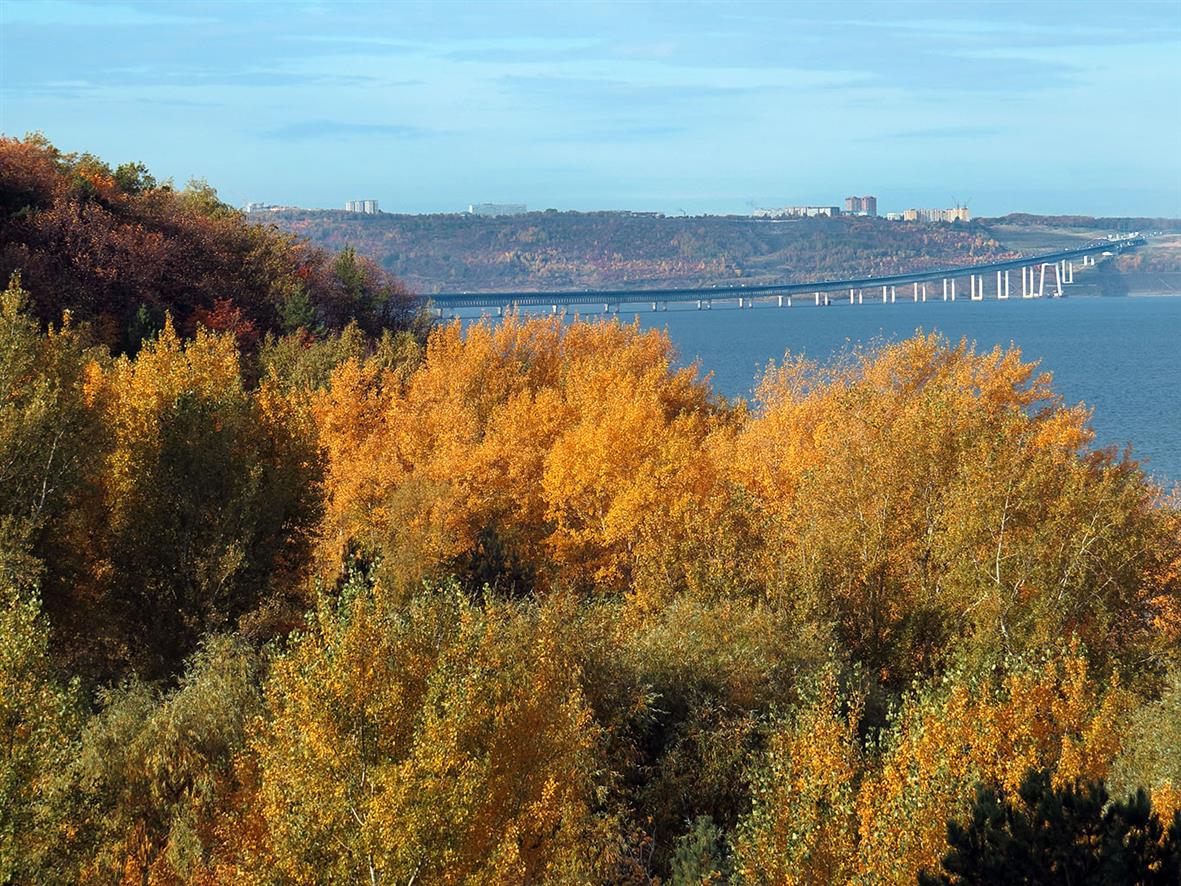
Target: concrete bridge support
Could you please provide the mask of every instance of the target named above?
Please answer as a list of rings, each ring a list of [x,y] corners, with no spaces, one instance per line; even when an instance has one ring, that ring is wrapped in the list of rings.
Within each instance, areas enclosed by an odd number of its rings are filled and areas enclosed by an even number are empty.
[[[916,281],[913,286],[913,293],[912,302],[918,302],[919,298],[919,285]]]
[[[887,301],[887,286],[883,284],[882,289],[882,302],[884,305]]]
[[[956,299],[956,281],[953,277],[950,282],[951,282],[950,293],[950,299],[953,303]]]
[[[890,290],[890,303],[896,303],[896,286],[891,285]]]
[[[1060,297],[1063,295],[1064,267],[1064,262],[1055,263],[1055,297]]]
[[[1070,260],[1067,264],[1067,278],[1066,282],[1069,284],[1073,284],[1073,276],[1074,262]]]
[[[942,281],[943,287],[943,300],[946,301],[948,300],[948,281],[945,277]]]

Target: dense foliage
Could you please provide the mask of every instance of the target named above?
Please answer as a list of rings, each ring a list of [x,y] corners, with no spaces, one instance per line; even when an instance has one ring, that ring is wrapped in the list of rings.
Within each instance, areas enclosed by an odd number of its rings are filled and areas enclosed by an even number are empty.
[[[223,203],[205,182],[194,181],[181,191],[152,177],[142,164],[129,163],[113,168],[92,155],[64,154],[37,135],[21,140],[0,137],[0,280],[19,270],[33,295],[33,310],[43,323],[57,322],[68,309],[76,320],[91,322],[96,339],[111,347],[134,352],[140,341],[161,328],[167,313],[180,330],[191,333],[199,326],[234,333],[242,344],[251,345],[266,332],[291,331],[299,327],[339,329],[354,320],[373,334],[388,326],[406,327],[415,323],[415,307],[404,286],[349,249],[335,256],[270,227],[254,224]]]
[[[1069,883],[1081,886],[1170,886],[1181,881],[1181,811],[1175,813],[1166,833],[1142,790],[1126,801],[1111,798],[1101,781],[1054,787],[1047,773],[1034,771],[1027,776],[1014,797],[986,786],[979,789],[966,827],[952,821],[949,827],[949,851],[942,861],[942,874],[920,873],[921,886],[949,886],[953,884],[1008,883],[1035,886]]]
[[[1092,449],[1087,410],[1062,403],[1046,376],[1012,350],[983,353],[930,335],[849,354],[827,367],[791,358],[768,368],[754,403],[724,401],[694,367],[679,368],[666,335],[620,324],[520,318],[432,329],[327,327],[318,301],[288,333],[250,341],[177,308],[130,348],[108,337],[104,298],[74,311],[67,280],[15,276],[0,297],[0,779],[0,883],[914,883],[920,871],[955,877],[979,845],[998,849],[971,862],[1002,871],[1012,835],[1040,817],[1063,822],[1036,850],[1054,854],[1079,833],[1126,825],[1147,865],[1167,856],[1170,823],[1181,804],[1181,508],[1124,456]],[[1122,805],[1109,814],[1091,794],[1072,807],[1074,786],[1102,781]],[[74,312],[46,322],[48,304]]]
[[[333,211],[285,210],[254,215],[334,250],[352,244],[420,292],[497,290],[774,283],[897,273],[948,266],[970,259],[980,261],[1012,257],[981,225],[901,223],[878,218],[839,217],[774,221],[737,217],[667,217],[655,214],[615,212],[545,212],[497,218],[452,214],[420,215],[366,215]]]

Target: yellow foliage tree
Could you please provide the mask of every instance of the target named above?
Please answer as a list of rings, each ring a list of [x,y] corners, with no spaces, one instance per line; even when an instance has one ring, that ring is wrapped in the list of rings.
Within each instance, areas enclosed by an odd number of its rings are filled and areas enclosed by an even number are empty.
[[[857,728],[860,706],[847,704],[839,691],[835,674],[824,673],[811,699],[771,732],[765,765],[754,783],[752,811],[740,822],[735,841],[737,869],[743,883],[812,886],[849,882],[854,872],[857,847],[856,795],[863,764]]]
[[[771,596],[833,622],[843,643],[886,682],[901,687],[914,673],[929,670],[950,638],[974,635],[990,652],[1010,653],[1075,632],[1103,655],[1149,639],[1152,608],[1177,591],[1175,577],[1154,604],[1150,577],[1164,572],[1158,553],[1178,550],[1155,489],[1141,478],[1134,464],[1083,449],[1091,440],[1085,409],[1067,408],[1017,350],[978,353],[964,342],[952,348],[938,336],[922,336],[867,352],[855,352],[826,371],[798,359],[768,372],[759,390],[760,410],[738,435],[729,474],[771,518],[760,540],[771,548],[763,581]]]
[[[270,715],[254,740],[267,849],[254,858],[296,883],[349,882],[513,883],[580,882],[597,879],[613,856],[610,821],[598,811],[597,731],[582,698],[573,641],[558,608],[493,603],[483,612],[451,588],[416,597],[406,608],[394,608],[382,590],[354,572],[338,599],[323,596],[311,626],[275,664],[266,692]]]
[[[881,761],[863,780],[857,798],[858,831],[857,880],[869,883],[913,883],[920,869],[935,869],[946,849],[946,822],[965,813],[977,783],[995,783],[1015,792],[1025,774],[1032,768],[1053,770],[1055,784],[1104,778],[1120,747],[1132,696],[1116,683],[1104,691],[1096,686],[1084,657],[1074,651],[1038,664],[1015,664],[998,679],[948,676],[937,686],[909,696],[885,737]]]
[[[319,512],[318,459],[313,441],[301,433],[285,399],[267,387],[251,393],[243,385],[234,337],[200,331],[194,341],[181,341],[169,321],[158,337],[145,345],[134,359],[124,356],[107,366],[95,362],[89,365],[85,396],[110,436],[110,446],[91,483],[96,492],[84,501],[86,541],[75,540],[92,558],[75,591],[101,614],[91,640],[108,660],[130,664],[149,676],[173,672],[196,646],[200,630],[227,628],[264,601],[296,593]]]
[[[500,325],[474,324],[462,335],[458,324],[438,329],[429,339],[421,366],[404,380],[357,360],[342,366],[316,411],[328,460],[328,514],[324,532],[326,563],[338,562],[350,541],[380,552],[396,583],[412,583],[440,564],[453,563],[491,537],[544,588],[557,584],[625,589],[635,566],[636,550],[689,511],[700,479],[693,468],[716,411],[709,392],[692,368],[675,370],[668,337],[612,322],[563,324],[557,319],[508,319]]]

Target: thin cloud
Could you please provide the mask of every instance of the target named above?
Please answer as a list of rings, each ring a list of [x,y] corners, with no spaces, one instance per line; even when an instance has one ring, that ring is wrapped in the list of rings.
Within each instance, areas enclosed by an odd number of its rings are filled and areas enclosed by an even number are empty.
[[[382,123],[362,123],[327,120],[314,120],[290,123],[262,132],[263,137],[271,140],[292,141],[333,140],[363,138],[374,139],[412,139],[438,134],[434,131],[410,125]]]

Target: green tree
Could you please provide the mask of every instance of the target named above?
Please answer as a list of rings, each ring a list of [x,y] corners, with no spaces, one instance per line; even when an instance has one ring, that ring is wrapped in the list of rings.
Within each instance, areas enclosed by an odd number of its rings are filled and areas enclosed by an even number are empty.
[[[992,786],[979,786],[966,826],[953,821],[948,824],[949,852],[942,858],[942,873],[919,873],[920,886],[1004,883],[1008,884],[1092,886],[1172,886],[1181,881],[1181,814],[1175,815],[1167,834],[1143,790],[1124,801],[1112,800],[1102,782],[1074,783],[1055,788],[1047,771],[1030,771],[1014,797]]]
[[[57,864],[60,848],[70,829],[70,809],[60,788],[60,774],[67,769],[76,748],[81,719],[76,689],[59,681],[49,658],[49,628],[42,616],[36,589],[36,562],[10,533],[0,532],[0,748],[0,883],[67,882]]]

